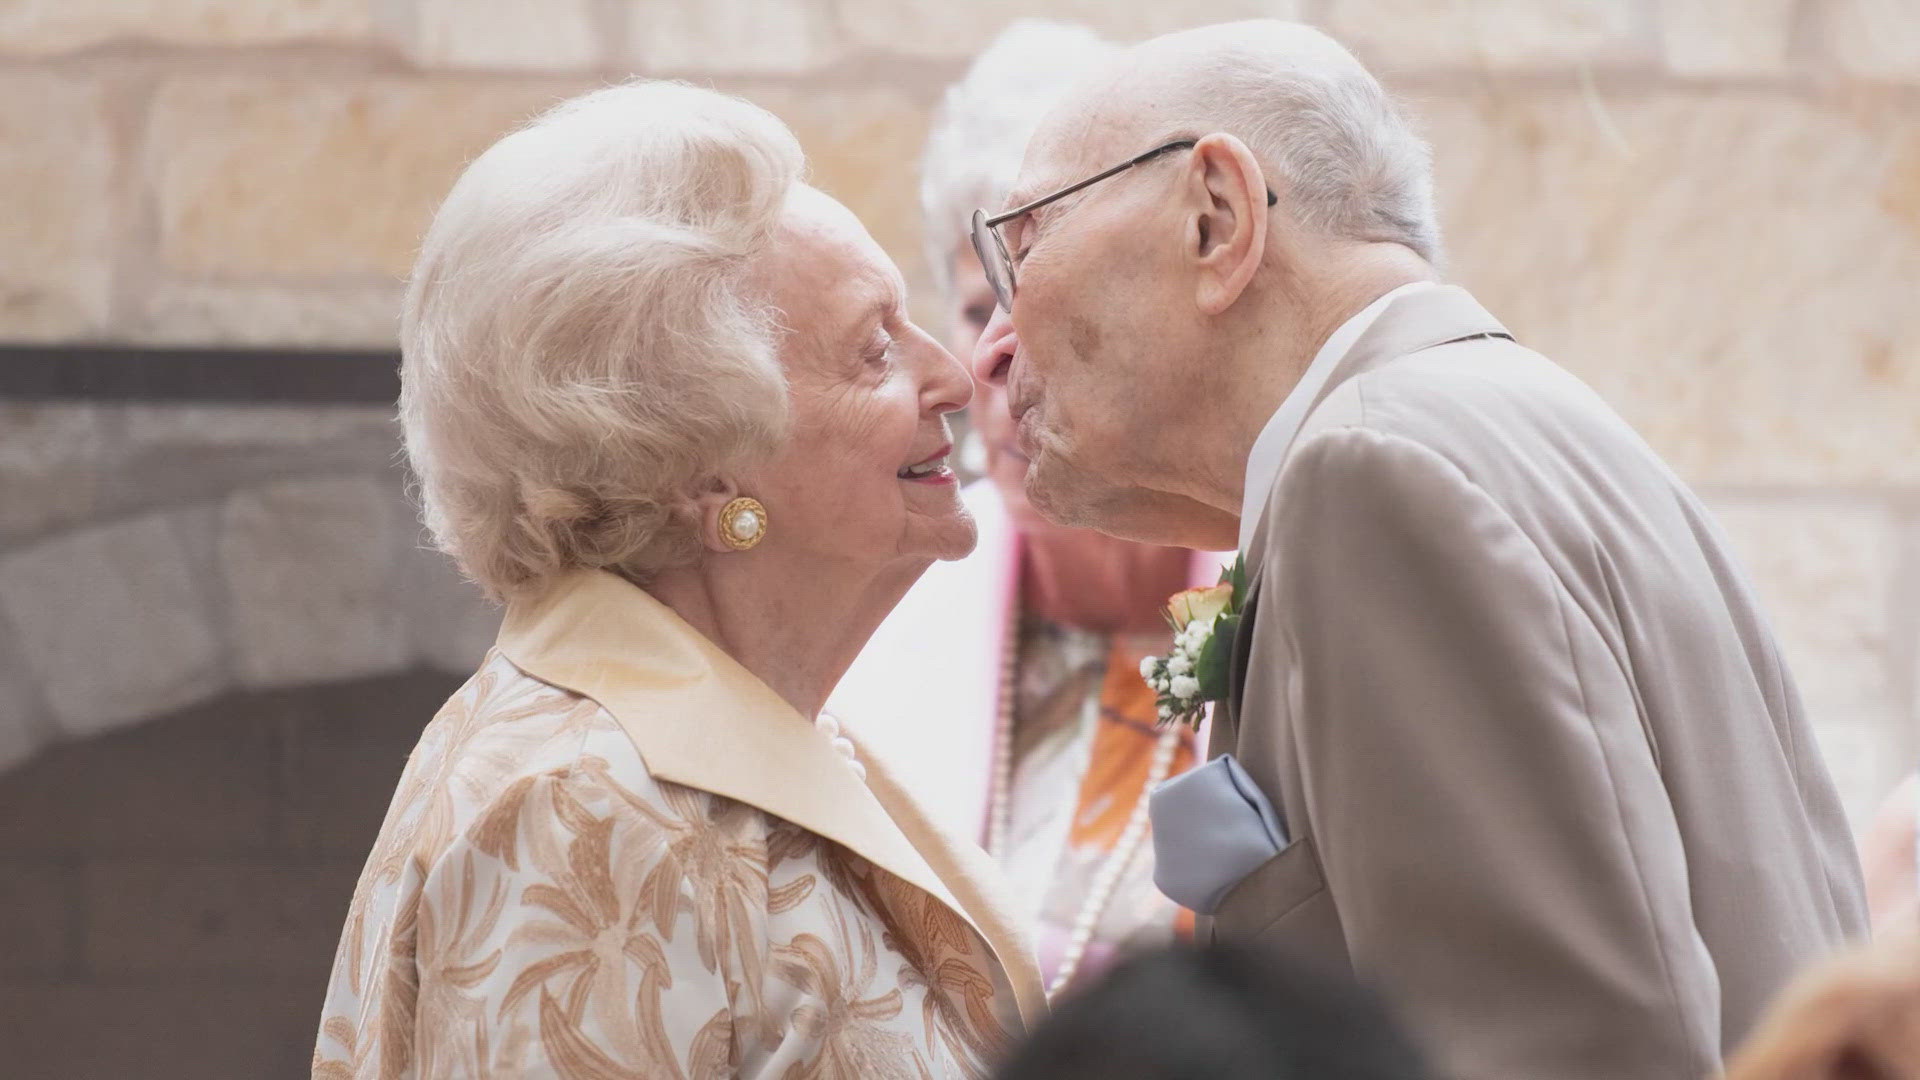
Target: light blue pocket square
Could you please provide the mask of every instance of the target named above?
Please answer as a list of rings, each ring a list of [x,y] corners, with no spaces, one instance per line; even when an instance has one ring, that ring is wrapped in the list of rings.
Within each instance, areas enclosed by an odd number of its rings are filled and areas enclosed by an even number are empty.
[[[1150,796],[1149,808],[1155,857],[1155,884],[1171,900],[1202,915],[1212,915],[1234,885],[1289,845],[1285,828],[1268,800],[1230,753],[1159,785]]]

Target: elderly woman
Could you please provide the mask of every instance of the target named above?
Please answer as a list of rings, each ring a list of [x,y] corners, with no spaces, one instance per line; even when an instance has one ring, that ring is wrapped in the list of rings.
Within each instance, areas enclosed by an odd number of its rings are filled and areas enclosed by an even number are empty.
[[[1162,612],[1171,593],[1220,578],[1220,557],[1139,544],[1050,524],[1029,507],[1022,490],[1026,471],[1001,388],[981,387],[976,398],[968,464],[987,475],[963,494],[980,527],[980,549],[968,560],[934,568],[881,629],[829,703],[829,710],[895,760],[939,817],[958,832],[980,838],[1011,879],[1020,917],[1035,932],[1041,966],[1053,993],[1104,967],[1122,946],[1168,940],[1191,921],[1155,888],[1145,800],[1152,786],[1196,760],[1196,732],[1157,725],[1156,696],[1139,674],[1143,656],[1167,653],[1170,643]],[[1025,20],[1006,30],[947,94],[922,161],[922,197],[929,257],[944,294],[950,348],[969,355],[994,309],[994,299],[966,236],[973,209],[998,205],[1017,171],[1028,135],[1057,95],[1116,49],[1083,28]],[[940,642],[939,693],[926,692],[928,643]],[[915,722],[897,722],[909,702]]]
[[[949,469],[946,414],[967,404],[971,384],[955,359],[907,320],[900,275],[846,209],[801,182],[802,153],[779,120],[737,99],[670,83],[631,83],[572,100],[498,143],[467,168],[435,218],[414,270],[404,318],[401,416],[429,527],[475,581],[507,605],[498,645],[426,729],[407,766],[353,900],[325,1002],[315,1076],[978,1077],[1045,1005],[1019,934],[983,886],[991,864],[942,838],[876,764],[817,716],[829,690],[891,607],[933,560],[967,554],[975,537]]]

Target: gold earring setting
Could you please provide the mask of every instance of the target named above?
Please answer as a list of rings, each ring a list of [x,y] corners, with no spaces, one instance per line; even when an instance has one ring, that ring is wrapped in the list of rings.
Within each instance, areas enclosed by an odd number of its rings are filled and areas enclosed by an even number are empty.
[[[722,510],[719,521],[722,538],[734,551],[743,551],[754,547],[764,538],[767,528],[768,516],[764,505],[749,496],[732,499]]]

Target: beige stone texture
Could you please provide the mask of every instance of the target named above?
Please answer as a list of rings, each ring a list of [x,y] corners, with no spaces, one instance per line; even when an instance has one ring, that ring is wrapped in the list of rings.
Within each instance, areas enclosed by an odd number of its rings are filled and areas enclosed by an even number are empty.
[[[427,539],[422,533],[402,556],[401,571],[411,641],[418,659],[438,670],[459,675],[472,673],[496,639],[503,611],[487,602],[478,586],[463,579],[450,557],[425,547]]]
[[[1822,29],[1829,57],[1844,71],[1853,74],[1908,83],[1920,83],[1920,0],[1827,0],[1815,8],[1822,15]]]
[[[687,72],[793,74],[814,70],[838,58],[846,49],[833,24],[830,0],[627,0],[630,33],[628,61],[642,74],[655,75]]]
[[[226,282],[166,281],[155,284],[143,297],[139,313],[124,324],[120,337],[145,344],[201,345],[211,343],[240,346],[395,348],[404,283],[399,277],[350,284],[266,285]]]
[[[57,734],[57,729],[40,700],[38,682],[19,653],[21,631],[0,621],[0,774],[15,764],[25,760]],[[5,953],[4,943],[0,943],[0,955]]]
[[[118,422],[134,454],[149,454],[169,449],[230,450],[268,446],[303,447],[334,441],[372,441],[390,445],[397,452],[399,433],[392,405],[331,404],[327,405],[300,405],[269,403],[217,403],[171,402],[167,403],[131,403],[117,408]]]
[[[1330,0],[1322,26],[1370,62],[1394,70],[1426,66],[1535,68],[1628,57],[1643,50],[1638,5],[1624,0]]]
[[[1748,500],[1717,502],[1714,512],[1754,585],[1811,715],[1821,718],[1890,711],[1898,706],[1892,675],[1895,645],[1893,590],[1897,578],[1902,538],[1896,517],[1881,508]]]
[[[109,481],[102,466],[112,460],[117,441],[98,406],[82,403],[35,403],[0,401],[0,510],[0,539],[35,533],[59,521],[84,518],[97,512]]]
[[[1665,60],[1669,69],[1684,75],[1777,75],[1788,65],[1798,0],[1684,0],[1656,5]]]
[[[1188,27],[1217,22],[1256,17],[1301,18],[1304,5],[1298,0],[1192,0],[1186,3],[1114,3],[1109,0],[983,0],[972,3],[954,3],[949,0],[838,0],[839,17],[850,39],[872,50],[930,56],[970,59],[1010,23],[1022,17],[1050,18],[1085,24],[1118,41],[1129,42]]]
[[[313,78],[181,78],[164,85],[153,108],[149,173],[160,215],[160,250],[165,269],[176,273],[245,280],[255,275],[323,279],[357,275],[402,277],[429,219],[465,163],[496,139],[568,93],[563,87],[486,80],[382,78],[360,81]]]
[[[0,5],[0,52],[44,54],[133,40],[186,45],[261,45],[313,40],[352,40],[366,37],[372,31],[375,0],[8,0]]]
[[[915,170],[929,120],[925,104],[895,92],[880,89],[803,91],[746,89],[739,92],[788,122],[805,150],[810,168],[810,182],[848,205],[899,266],[907,280],[914,309],[923,322],[932,310],[932,290],[921,247]]]
[[[388,487],[372,478],[285,481],[234,495],[224,510],[220,550],[230,593],[234,640],[242,682],[254,686],[288,685],[380,673],[406,666],[411,659],[394,574],[394,553],[399,525],[393,518]]]
[[[527,70],[569,70],[594,66],[601,57],[601,36],[593,19],[594,0],[417,0],[415,36],[408,53],[422,65]]]
[[[226,684],[223,647],[190,551],[172,514],[155,514],[54,537],[38,545],[0,558],[0,613],[19,633],[19,647],[63,730],[70,735],[94,735],[198,701]]]
[[[0,215],[0,340],[55,340],[96,335],[107,318],[114,209],[110,200],[112,160],[104,91],[92,82],[26,70],[0,71],[0,189],[7,207]]]
[[[1830,108],[1791,94],[1724,91],[1588,94],[1514,87],[1419,103],[1433,141],[1454,279],[1468,286],[1528,344],[1585,376],[1691,481],[1730,484],[1920,484],[1920,224],[1920,112],[1891,105]]]

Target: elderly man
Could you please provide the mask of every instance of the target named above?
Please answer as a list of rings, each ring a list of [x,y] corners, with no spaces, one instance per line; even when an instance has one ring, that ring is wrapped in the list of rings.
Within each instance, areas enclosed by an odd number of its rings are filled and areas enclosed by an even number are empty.
[[[1077,90],[1037,129],[1006,214],[977,219],[977,241],[1003,307],[974,356],[977,377],[1006,385],[1033,504],[1049,517],[1139,539],[1208,549],[1238,539],[1248,578],[1223,707],[1215,712],[1208,775],[1225,791],[1154,822],[1163,867],[1181,858],[1181,895],[1215,897],[1211,933],[1287,947],[1377,980],[1458,1077],[1510,1080],[1675,1080],[1709,1075],[1795,969],[1865,928],[1860,872],[1842,814],[1772,635],[1705,508],[1589,388],[1519,343],[1464,290],[1439,284],[1428,153],[1376,83],[1338,44],[1303,26],[1254,21],[1175,34],[1140,45]],[[1246,835],[1269,845],[1250,862]]]

